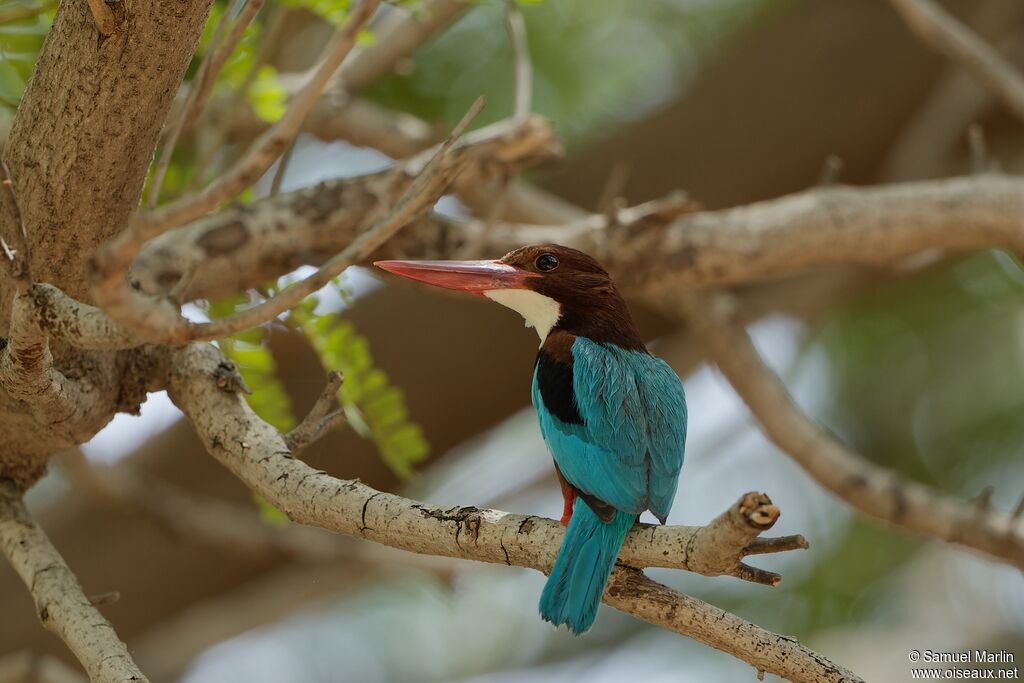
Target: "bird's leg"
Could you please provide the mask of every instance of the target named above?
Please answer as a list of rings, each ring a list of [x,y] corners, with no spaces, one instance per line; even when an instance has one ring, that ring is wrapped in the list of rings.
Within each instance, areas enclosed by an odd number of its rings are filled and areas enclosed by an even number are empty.
[[[558,477],[564,501],[563,512],[560,522],[562,525],[567,527],[571,518],[576,497],[576,492],[574,487],[564,478],[556,464],[555,466],[556,473]]]

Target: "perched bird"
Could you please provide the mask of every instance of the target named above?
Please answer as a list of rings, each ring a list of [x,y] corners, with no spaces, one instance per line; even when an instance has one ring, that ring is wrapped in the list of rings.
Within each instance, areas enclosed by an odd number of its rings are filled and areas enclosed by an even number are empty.
[[[569,247],[547,244],[518,248],[497,261],[379,261],[375,265],[392,273],[440,287],[481,295],[519,312],[538,333],[541,343],[533,374],[532,395],[542,434],[553,456],[564,499],[565,536],[540,601],[540,616],[556,625],[565,624],[578,635],[592,627],[606,585],[627,533],[643,511],[650,510],[663,524],[672,505],[683,460],[688,415],[682,383],[668,365],[648,352],[625,304],[604,268],[593,258]]]

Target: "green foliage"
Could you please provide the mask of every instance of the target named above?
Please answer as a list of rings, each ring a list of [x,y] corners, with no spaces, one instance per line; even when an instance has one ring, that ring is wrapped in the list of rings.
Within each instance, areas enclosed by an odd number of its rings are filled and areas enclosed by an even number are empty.
[[[375,367],[368,340],[357,332],[352,324],[335,314],[315,314],[316,298],[311,296],[290,313],[288,322],[307,337],[326,369],[342,371],[345,380],[338,397],[350,425],[362,436],[373,441],[383,461],[400,478],[410,478],[415,472],[415,466],[429,455],[429,446],[418,425],[411,421],[401,390],[391,384],[385,372]],[[267,344],[265,328],[256,328],[219,342],[222,350],[236,365],[252,392],[247,399],[255,413],[282,432],[290,431],[296,424],[291,401],[278,376],[278,369]],[[211,304],[207,310],[212,318],[224,317],[249,302],[245,297]],[[259,501],[262,515],[269,521],[281,520],[282,514],[264,501]],[[347,298],[347,291],[341,289],[342,298]]]
[[[8,109],[11,115],[20,101],[46,35],[49,30],[55,9],[54,5],[48,9],[37,14],[14,21],[0,23],[0,109]],[[38,8],[43,4],[38,2],[0,2],[0,16],[25,8]]]
[[[257,67],[257,56],[262,34],[262,25],[254,20],[246,27],[240,40],[223,66],[214,85],[214,91],[237,90],[248,87],[247,97],[257,116],[270,123],[276,122],[286,111],[287,91],[279,80],[277,71],[273,66],[264,64]],[[197,56],[205,56],[209,51],[213,36],[225,10],[225,6],[214,4],[200,39]],[[194,69],[198,69],[198,62],[194,60]]]
[[[280,4],[285,7],[306,9],[322,17],[333,24],[340,25],[344,23],[352,7],[352,0],[280,0]]]
[[[291,400],[278,376],[276,362],[266,343],[266,333],[264,328],[253,328],[231,338],[221,340],[219,344],[223,353],[235,363],[251,392],[246,399],[253,411],[261,418],[282,432],[291,431],[297,423],[292,410]],[[282,527],[289,523],[287,516],[263,497],[252,494],[262,520],[271,526]],[[243,297],[212,303],[207,309],[212,319],[232,314],[244,301]]]
[[[724,38],[739,30],[781,0],[718,0],[714,2],[622,2],[618,0],[563,0],[544,2],[521,0],[534,76],[533,106],[536,112],[558,123],[560,136],[572,146],[601,135],[609,127],[621,124],[673,97],[710,53],[721,46]],[[410,69],[372,85],[369,94],[384,105],[415,114],[430,121],[442,120],[453,125],[480,94],[487,97],[488,106],[477,120],[479,126],[508,116],[513,106],[513,53],[506,35],[503,0],[480,0],[478,7],[414,54]]]
[[[363,436],[373,440],[383,461],[402,479],[414,475],[414,466],[425,459],[429,453],[429,447],[419,427],[410,420],[401,390],[391,385],[386,374],[374,365],[367,338],[360,336],[351,323],[334,314],[317,315],[314,311],[317,301],[311,297],[290,313],[290,322],[304,333],[318,353],[325,368],[340,370],[346,378],[338,396],[353,428]]]
[[[268,123],[274,123],[284,115],[287,109],[288,93],[278,77],[277,71],[273,66],[263,65],[259,69],[247,95],[250,103],[257,116]]]
[[[1024,380],[1024,361],[1019,350],[1019,319],[1024,310],[1024,274],[1007,255],[991,252],[944,264],[921,277],[884,284],[823,324],[816,338],[828,354],[834,401],[827,419],[861,452],[918,480],[969,496],[977,495],[990,469],[1017,457],[1024,430],[1018,417],[1024,409],[1024,398],[1019,389]]]

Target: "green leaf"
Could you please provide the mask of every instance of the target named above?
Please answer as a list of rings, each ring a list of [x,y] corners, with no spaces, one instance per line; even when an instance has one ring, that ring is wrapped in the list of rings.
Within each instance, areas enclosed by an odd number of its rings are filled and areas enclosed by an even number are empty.
[[[339,399],[353,429],[362,436],[373,441],[382,459],[399,478],[406,479],[415,474],[415,465],[423,461],[429,454],[429,446],[419,426],[410,419],[402,391],[391,384],[385,372],[375,367],[368,340],[359,334],[351,323],[334,314],[317,315],[314,311],[317,300],[311,298],[291,311],[289,321],[304,333],[318,354],[325,369],[339,370],[345,375],[345,381],[339,393]]]
[[[279,79],[276,69],[269,65],[264,65],[259,71],[248,94],[249,101],[254,111],[259,118],[269,123],[275,123],[283,116],[287,109],[288,92]]]
[[[336,25],[341,25],[347,20],[352,4],[351,0],[281,0],[281,5],[293,8],[302,8],[319,15],[328,21]]]
[[[277,508],[264,498],[256,494],[253,494],[253,499],[258,509],[261,519],[269,525],[278,528],[283,528],[289,525],[290,521],[286,514]]]
[[[11,62],[6,59],[0,62],[0,99],[7,103],[15,105],[20,101],[25,88],[25,82],[18,71]]]

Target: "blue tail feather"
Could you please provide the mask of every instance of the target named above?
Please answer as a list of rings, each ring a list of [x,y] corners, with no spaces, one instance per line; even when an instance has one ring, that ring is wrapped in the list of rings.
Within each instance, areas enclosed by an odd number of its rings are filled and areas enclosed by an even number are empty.
[[[576,499],[572,517],[551,573],[541,595],[540,614],[545,620],[557,625],[565,624],[576,634],[584,633],[592,626],[608,580],[628,531],[635,524],[636,516],[619,511],[610,523],[602,522],[582,499]]]

